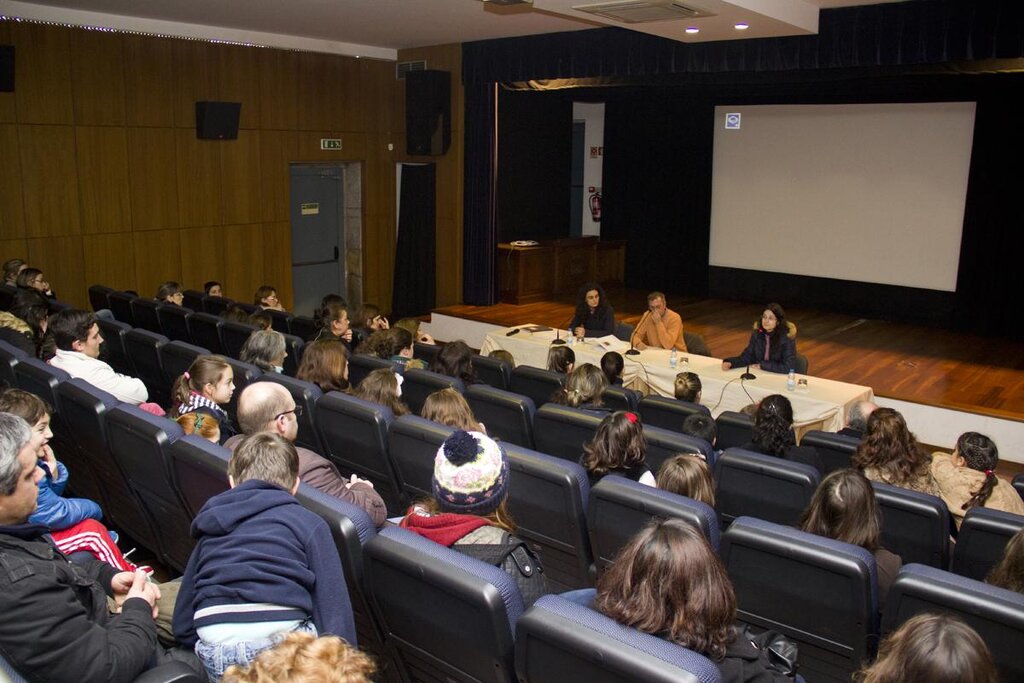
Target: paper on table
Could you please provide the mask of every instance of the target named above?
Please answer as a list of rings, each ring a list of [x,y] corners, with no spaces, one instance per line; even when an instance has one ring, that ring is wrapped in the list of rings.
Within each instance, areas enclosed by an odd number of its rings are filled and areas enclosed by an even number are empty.
[[[629,343],[619,339],[613,335],[607,335],[605,336],[587,340],[607,351],[620,351],[629,348]]]

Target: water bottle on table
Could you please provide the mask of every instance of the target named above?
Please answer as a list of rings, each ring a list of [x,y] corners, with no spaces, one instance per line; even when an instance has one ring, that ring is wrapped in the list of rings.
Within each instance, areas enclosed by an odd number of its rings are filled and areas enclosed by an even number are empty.
[[[678,354],[677,350],[673,348],[670,353],[670,357],[669,362],[670,368],[676,368],[678,363]]]
[[[795,373],[794,369],[790,369],[788,374],[787,383],[787,390],[791,392],[795,391],[796,386],[796,382]]]

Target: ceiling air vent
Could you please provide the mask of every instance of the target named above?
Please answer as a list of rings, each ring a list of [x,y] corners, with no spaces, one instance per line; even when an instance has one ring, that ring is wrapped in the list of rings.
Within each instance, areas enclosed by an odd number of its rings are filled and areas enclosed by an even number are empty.
[[[415,60],[417,61],[396,62],[396,79],[404,79],[407,73],[413,71],[422,71],[426,70],[426,64],[425,60]]]
[[[674,20],[691,19],[701,17],[714,16],[711,12],[674,0],[622,0],[624,1],[572,6],[574,10],[597,15],[610,19],[627,23],[641,23]]]

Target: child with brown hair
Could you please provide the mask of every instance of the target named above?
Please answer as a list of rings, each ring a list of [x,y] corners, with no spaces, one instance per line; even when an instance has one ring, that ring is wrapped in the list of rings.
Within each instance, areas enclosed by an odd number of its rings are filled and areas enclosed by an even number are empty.
[[[703,502],[714,508],[715,503],[714,484],[710,471],[702,458],[695,454],[686,453],[673,456],[664,462],[659,470],[656,481],[657,488]]]
[[[236,433],[229,416],[221,406],[226,404],[231,400],[235,387],[233,380],[233,369],[223,356],[205,355],[196,358],[188,370],[177,379],[172,388],[173,409],[170,416],[175,419],[185,414],[198,411],[210,416],[217,421],[220,434],[219,441],[220,445]]]
[[[1024,501],[1010,483],[997,476],[994,471],[999,461],[997,445],[988,437],[976,432],[967,432],[959,436],[954,452],[950,454],[939,452],[932,455],[931,474],[958,527],[962,522],[967,511],[974,507],[984,507],[1024,515]]]

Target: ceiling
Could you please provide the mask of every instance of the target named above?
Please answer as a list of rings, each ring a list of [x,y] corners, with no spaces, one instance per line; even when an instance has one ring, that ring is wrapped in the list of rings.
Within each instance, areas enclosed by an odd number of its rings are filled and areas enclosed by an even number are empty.
[[[399,49],[497,38],[586,29],[605,25],[618,26],[686,42],[814,34],[817,30],[819,9],[886,2],[891,0],[682,0],[686,5],[708,11],[715,16],[637,24],[627,24],[574,10],[574,6],[599,3],[603,0],[534,0],[532,5],[499,6],[478,0],[39,0],[32,1],[0,0],[0,16],[168,35],[264,45],[394,60]],[[738,22],[746,22],[751,28],[740,32],[733,27]],[[692,36],[683,31],[691,25],[701,30]]]

